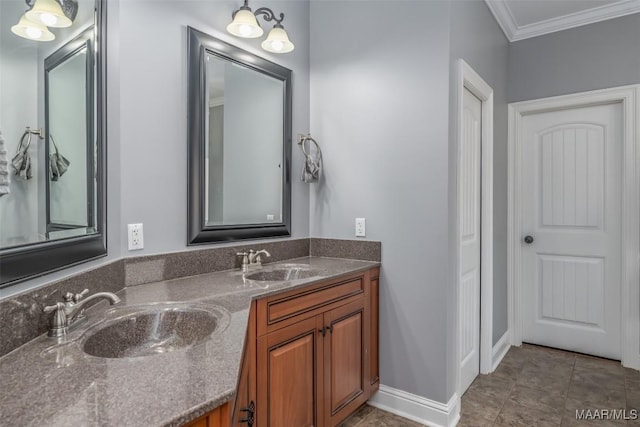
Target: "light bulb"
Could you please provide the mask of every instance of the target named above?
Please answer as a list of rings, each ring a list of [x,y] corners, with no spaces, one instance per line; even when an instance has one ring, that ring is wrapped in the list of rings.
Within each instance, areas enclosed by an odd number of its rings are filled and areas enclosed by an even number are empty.
[[[250,36],[252,32],[252,28],[248,25],[246,24],[242,24],[244,25],[240,25],[238,30],[242,37],[246,37]]]
[[[33,22],[29,20],[24,16],[22,16],[18,23],[11,27],[11,31],[15,34],[19,36],[30,40],[41,41],[50,41],[55,39],[55,35],[49,31],[47,27],[41,24]]]
[[[30,10],[26,12],[25,16],[33,22],[41,24],[50,27],[62,28],[63,27],[68,27],[72,25],[72,20],[65,15],[58,0],[35,0],[35,2]]]
[[[58,21],[58,18],[52,14],[48,13],[44,13],[40,15],[40,20],[44,25],[49,26],[55,26]]]
[[[32,27],[30,27],[25,29],[25,31],[28,37],[34,39],[39,39],[41,38],[43,33],[40,29]]]
[[[262,48],[269,52],[276,53],[286,53],[290,52],[294,50],[294,44],[290,41],[286,32],[282,26],[278,24],[272,28],[268,35],[267,39],[261,44]]]

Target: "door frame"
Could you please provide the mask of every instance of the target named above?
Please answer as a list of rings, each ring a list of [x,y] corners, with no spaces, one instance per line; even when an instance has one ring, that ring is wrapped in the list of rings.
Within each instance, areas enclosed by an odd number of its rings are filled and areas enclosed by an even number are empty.
[[[621,361],[623,366],[640,369],[640,277],[639,273],[640,251],[640,212],[639,208],[640,190],[640,118],[640,85],[626,86],[512,103],[508,107],[508,243],[508,316],[511,333],[511,345],[521,346],[522,342],[522,249],[520,232],[522,223],[520,190],[522,183],[521,169],[522,121],[524,116],[532,114],[565,109],[616,103],[621,103],[623,122],[622,221],[622,246],[621,321]]]
[[[481,243],[480,304],[480,350],[480,373],[487,374],[493,371],[492,353],[493,311],[493,158],[494,151],[493,146],[493,118],[494,100],[493,89],[462,59],[458,59],[458,73],[456,85],[457,92],[457,130],[456,171],[456,223],[455,227],[456,241],[455,269],[456,339],[455,347],[456,351],[456,390],[461,397],[461,371],[460,350],[461,326],[459,321],[460,315],[460,279],[459,275],[460,261],[460,231],[459,218],[461,206],[459,185],[460,181],[460,165],[462,141],[463,103],[464,89],[468,90],[481,101],[482,108],[481,127]]]

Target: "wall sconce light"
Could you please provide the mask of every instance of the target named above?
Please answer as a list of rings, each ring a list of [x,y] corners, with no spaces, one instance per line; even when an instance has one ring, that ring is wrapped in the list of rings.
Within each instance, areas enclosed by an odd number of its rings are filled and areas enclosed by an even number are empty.
[[[269,33],[266,40],[262,42],[261,47],[265,50],[274,53],[287,53],[294,50],[294,44],[290,41],[286,32],[281,24],[284,18],[284,13],[280,13],[279,19],[271,9],[264,7],[259,8],[254,13],[248,5],[248,0],[244,0],[244,4],[232,14],[233,21],[226,27],[229,33],[238,37],[247,38],[256,38],[261,36],[265,33],[260,26],[257,17],[261,15],[266,22],[275,21],[275,24]]]
[[[77,14],[78,8],[77,0],[24,0],[29,8],[21,18],[18,23],[12,27],[12,32],[17,35],[31,40],[42,41],[49,41],[55,39],[55,35],[49,31],[47,27],[60,28],[71,26]]]
[[[55,39],[55,35],[45,26],[41,24],[33,22],[28,19],[23,15],[17,24],[11,27],[11,31],[18,36],[31,40],[42,41],[50,41]]]

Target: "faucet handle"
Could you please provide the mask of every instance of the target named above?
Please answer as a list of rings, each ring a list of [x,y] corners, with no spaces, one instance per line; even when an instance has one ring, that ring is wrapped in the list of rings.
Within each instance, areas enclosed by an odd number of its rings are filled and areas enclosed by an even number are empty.
[[[89,293],[89,289],[84,289],[83,291],[73,296],[73,301],[76,303],[80,300],[87,294]]]
[[[59,302],[54,305],[44,307],[43,312],[46,313],[50,313],[59,309],[64,308],[64,303]]]

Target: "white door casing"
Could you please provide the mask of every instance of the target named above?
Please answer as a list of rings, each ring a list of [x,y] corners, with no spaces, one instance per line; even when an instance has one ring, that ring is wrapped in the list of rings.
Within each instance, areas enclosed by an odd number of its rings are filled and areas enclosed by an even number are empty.
[[[479,317],[476,313],[476,319],[480,324],[479,343],[480,373],[485,374],[492,372],[494,366],[492,342],[493,328],[493,152],[493,90],[464,60],[458,59],[457,98],[457,168],[456,205],[457,219],[455,229],[457,245],[455,263],[455,270],[456,283],[454,288],[456,305],[455,330],[457,334],[455,342],[455,359],[459,367],[455,370],[455,382],[460,397],[464,391],[462,387],[462,352],[463,342],[462,317],[467,315],[464,302],[460,271],[462,250],[461,244],[463,231],[460,219],[462,206],[461,198],[464,167],[462,158],[464,113],[464,96],[467,91],[481,101],[480,150],[480,171],[481,179],[479,192],[480,206],[479,233],[482,237],[480,241],[480,285]]]
[[[615,103],[536,113],[523,117],[521,157],[522,173],[522,210],[521,237],[528,235],[535,240],[530,243],[522,242],[522,340],[528,342],[620,360],[621,218],[622,119],[620,103]]]
[[[460,334],[461,394],[467,389],[479,373],[480,357],[479,338],[480,328],[481,231],[480,227],[481,161],[481,132],[482,102],[465,87],[463,97],[459,179],[459,202],[458,214],[459,222],[459,259],[460,309],[459,314]]]
[[[640,180],[639,170],[640,166],[640,85],[627,86],[509,104],[509,146],[508,183],[509,187],[508,218],[508,312],[512,345],[520,345],[523,339],[525,290],[524,285],[525,268],[523,259],[529,250],[523,242],[523,209],[524,199],[532,196],[523,192],[523,153],[525,142],[523,135],[523,126],[527,116],[548,112],[614,104],[619,106],[621,121],[619,167],[621,184],[619,184],[621,217],[620,222],[620,304],[616,309],[620,320],[621,360],[624,366],[640,369],[640,216],[639,212]],[[560,199],[552,190],[547,196],[547,211],[536,212],[539,222],[550,222],[560,229],[574,227],[569,235],[591,234],[590,246],[597,246],[593,238],[599,233],[582,231],[598,226],[598,221],[602,222],[606,234],[610,231],[607,225],[607,205],[599,214],[595,206],[582,212],[576,218],[576,200],[583,200],[584,194],[575,199],[563,200],[560,210]],[[572,296],[575,270],[579,276],[584,276],[585,267],[594,292],[601,277],[605,277],[607,264],[603,260],[601,273],[598,258],[586,253],[586,248],[582,248],[579,256],[562,258],[563,254],[551,253],[560,259],[540,258],[538,267],[547,278],[547,285],[568,272],[569,286],[561,288]],[[558,141],[565,136],[565,129],[551,129],[548,125],[546,159],[552,163],[552,170],[575,171],[566,175],[574,175],[578,170],[560,156],[554,156],[554,132]],[[546,314],[553,316],[568,310],[563,306],[547,303]],[[599,124],[595,123],[583,123],[594,127],[584,126],[583,132],[590,132],[596,142]],[[587,143],[587,151],[582,151],[579,156],[589,155],[588,151],[598,148],[599,142]],[[597,323],[601,319],[589,312],[584,323]],[[571,306],[566,314],[582,319],[577,313]],[[608,180],[602,184],[602,197],[606,197]],[[574,226],[568,226],[565,217],[572,214]],[[545,235],[533,241],[544,246]],[[573,186],[571,177],[565,184],[563,172],[563,185]],[[565,143],[558,143],[564,156]],[[568,141],[572,141],[572,131],[568,130]],[[611,168],[607,164],[609,159],[605,157],[604,168]],[[541,188],[546,184],[541,180],[536,184]],[[599,190],[588,184],[597,196]],[[569,150],[574,146],[574,142],[568,142]],[[606,238],[599,245],[607,245]],[[555,148],[557,154],[561,153],[560,148]],[[598,329],[587,325],[586,329]],[[569,245],[564,238],[561,243]],[[586,186],[579,189],[584,193]],[[589,256],[597,260],[588,260]],[[554,218],[553,207],[556,211]]]

